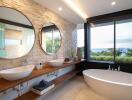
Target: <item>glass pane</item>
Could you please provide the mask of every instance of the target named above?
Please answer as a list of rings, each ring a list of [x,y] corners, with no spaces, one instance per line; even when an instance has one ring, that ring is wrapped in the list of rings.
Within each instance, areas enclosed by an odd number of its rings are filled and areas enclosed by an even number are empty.
[[[84,47],[84,29],[78,29],[77,32],[77,47]]]
[[[90,37],[91,41],[90,39],[91,43],[90,41],[91,44],[90,57],[91,60],[102,61],[113,61],[114,57],[113,53],[114,49],[114,25],[111,21],[111,23],[95,24],[91,24],[91,28],[90,32],[91,31]]]
[[[43,50],[48,54],[52,54],[50,55],[57,53],[61,46],[61,35],[60,31],[56,25],[52,23],[48,23],[46,24],[45,24],[42,30],[42,40],[41,41]]]
[[[52,31],[47,32],[45,33],[46,35],[46,45],[45,43],[46,47],[45,45],[46,49],[46,52],[52,52],[53,46],[53,41],[52,40],[53,36]]]
[[[80,54],[81,58],[84,58],[84,29],[78,29],[77,32],[77,55],[79,56]]]
[[[132,19],[130,20],[131,19],[127,20],[117,21],[116,26],[116,61],[119,62],[123,62],[128,63],[132,62]]]
[[[0,20],[1,18],[0,23],[0,58],[9,59],[14,59],[25,56],[26,55],[30,52],[34,44],[35,38],[34,30],[32,25],[28,19],[21,13],[20,12],[13,9],[4,7],[0,7]]]
[[[21,45],[21,40],[9,39],[5,39],[5,44],[9,46],[14,45]]]
[[[54,30],[53,34],[54,32],[53,37],[53,51],[56,52],[59,50],[61,44],[60,39],[61,41],[61,38],[59,30]]]

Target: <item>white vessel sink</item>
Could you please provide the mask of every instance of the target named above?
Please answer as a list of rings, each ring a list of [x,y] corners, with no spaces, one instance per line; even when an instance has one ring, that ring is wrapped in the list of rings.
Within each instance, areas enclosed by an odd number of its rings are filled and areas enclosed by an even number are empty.
[[[1,75],[3,79],[4,77],[4,79],[12,81],[12,80],[16,80],[29,76],[33,70],[35,66],[33,65],[28,65],[26,66],[21,66],[16,68],[8,69],[0,71],[0,77]]]
[[[63,65],[64,59],[58,59],[54,60],[48,61],[48,65],[55,67],[59,67]]]

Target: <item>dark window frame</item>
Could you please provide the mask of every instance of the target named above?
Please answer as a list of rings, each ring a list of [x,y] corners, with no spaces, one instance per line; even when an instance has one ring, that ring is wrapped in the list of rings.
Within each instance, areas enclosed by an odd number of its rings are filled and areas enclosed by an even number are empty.
[[[91,38],[90,40],[91,31],[90,30],[89,32],[89,43],[88,41],[89,45],[89,49],[88,47],[89,54],[88,52],[89,56],[88,54],[89,58],[88,56],[89,59],[87,60],[90,62],[96,62],[107,63],[111,63],[115,62],[115,50],[116,52],[115,46],[116,48],[115,43],[116,43],[115,36],[116,35],[115,30],[115,24],[114,20],[108,20],[108,22],[105,21],[104,23],[104,21],[99,23],[98,22],[94,24],[100,24],[111,23],[112,21],[114,28],[114,32],[113,36],[114,34],[113,44],[114,42],[113,46],[114,50],[113,57],[113,61],[105,61],[101,60],[103,61],[96,60],[92,60],[91,61],[90,56],[91,47],[90,49],[91,45],[90,47],[91,44],[91,40],[90,42]],[[89,29],[89,31],[91,27],[92,27],[90,24]]]
[[[115,61],[116,53],[115,55],[116,47],[116,21],[118,21],[128,19],[132,19],[132,9],[127,9],[129,10],[125,10],[121,11],[108,14],[106,14],[98,16],[92,17],[87,19],[87,23],[83,24],[86,26],[84,27],[85,33],[85,58],[87,61],[88,62],[94,62],[105,63],[109,63],[111,62],[103,61],[93,61],[89,59],[90,57],[90,43],[91,45],[90,40],[90,33],[91,35],[90,28],[90,23],[94,23],[99,24],[107,22],[114,22],[114,59],[112,63],[117,64],[121,64],[132,65],[132,63],[128,63],[118,62]]]
[[[6,24],[17,26],[25,28],[34,29],[33,26],[28,25],[19,23],[17,22],[15,22],[3,19],[0,19],[0,22]]]

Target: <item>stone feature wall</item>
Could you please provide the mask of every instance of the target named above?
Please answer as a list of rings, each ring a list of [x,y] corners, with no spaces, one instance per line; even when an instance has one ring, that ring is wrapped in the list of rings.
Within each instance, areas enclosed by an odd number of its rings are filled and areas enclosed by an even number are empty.
[[[29,54],[23,57],[16,59],[9,60],[5,59],[0,59],[0,70],[2,69],[14,67],[20,66],[23,63],[21,62],[27,61],[27,64],[37,64],[41,62],[43,63],[49,60],[53,59],[53,56],[46,55],[41,48],[41,47],[39,43],[39,36],[42,26],[46,23],[51,22],[57,25],[59,28],[61,32],[62,38],[62,45],[57,54],[59,58],[60,57],[64,57],[67,56],[66,52],[67,50],[72,48],[73,41],[72,40],[72,33],[75,32],[76,26],[75,24],[71,23],[48,9],[47,9],[36,3],[32,0],[0,0],[0,6],[9,7],[18,10],[23,13],[23,14],[27,16],[27,17],[31,22],[32,23],[35,30],[35,32],[36,38],[35,43],[33,48]]]

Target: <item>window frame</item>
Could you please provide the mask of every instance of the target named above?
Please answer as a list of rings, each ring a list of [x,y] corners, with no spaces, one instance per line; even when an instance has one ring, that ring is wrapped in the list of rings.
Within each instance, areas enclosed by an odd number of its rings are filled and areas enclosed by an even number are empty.
[[[89,38],[90,38],[90,41],[89,41],[89,61],[91,61],[91,62],[103,62],[104,63],[104,62],[111,63],[115,61],[115,58],[114,55],[115,55],[115,44],[116,42],[115,42],[115,37],[114,36],[115,36],[115,22],[114,21],[111,21],[109,20],[108,22],[102,22],[102,23],[94,23],[94,24],[107,24],[107,23],[112,23],[114,29],[113,29],[113,36],[114,38],[113,38],[113,49],[114,49],[114,52],[113,52],[113,60],[112,61],[104,61],[102,60],[102,61],[99,61],[99,60],[91,60],[90,58],[91,58],[90,55],[91,54],[90,51],[91,51],[91,27],[92,27],[91,23],[90,23],[90,33],[89,32],[90,35]],[[93,24],[93,23],[92,24]]]
[[[116,21],[119,21],[127,19],[132,19],[132,9],[128,9],[128,10],[121,11],[113,13],[103,15],[92,17],[87,19],[87,23],[84,24],[85,28],[84,26],[85,30],[85,58],[87,61],[88,62],[94,62],[105,63],[109,63],[111,62],[103,61],[96,61],[90,60],[90,48],[91,50],[90,46],[91,42],[90,41],[90,33],[91,35],[90,29],[91,25],[90,27],[90,23],[94,23],[99,24],[103,23],[112,22],[114,23],[114,56],[113,54],[114,58],[113,62],[110,63],[123,64],[132,65],[132,63],[116,62],[116,52],[115,54],[116,50]]]

